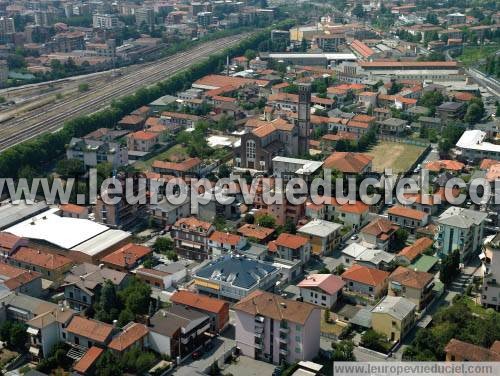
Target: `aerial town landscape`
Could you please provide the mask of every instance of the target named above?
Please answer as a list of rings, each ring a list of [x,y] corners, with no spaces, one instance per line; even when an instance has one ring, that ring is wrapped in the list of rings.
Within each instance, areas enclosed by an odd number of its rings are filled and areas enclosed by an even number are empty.
[[[500,365],[500,1],[496,0],[0,0],[0,370],[2,376],[91,375],[153,375],[319,376],[370,373],[339,371],[335,366],[348,362],[393,364],[487,362]],[[463,374],[500,374],[473,370]]]

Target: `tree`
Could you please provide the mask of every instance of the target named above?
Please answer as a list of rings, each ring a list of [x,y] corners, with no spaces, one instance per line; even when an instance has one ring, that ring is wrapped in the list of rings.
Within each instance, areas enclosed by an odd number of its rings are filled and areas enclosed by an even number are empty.
[[[330,322],[330,319],[331,313],[329,309],[326,309],[324,312],[324,318],[325,322],[328,322],[326,323]]]
[[[249,49],[245,51],[244,55],[247,59],[249,61],[255,59],[257,56],[257,52],[255,50],[251,50]]]
[[[426,23],[428,23],[436,25],[440,24],[436,14],[434,13],[428,13],[426,17]]]
[[[458,250],[454,250],[451,254],[449,254],[441,260],[440,269],[440,281],[447,285],[448,285],[459,275],[460,271],[460,253]]]
[[[348,340],[343,340],[337,343],[332,342],[332,359],[335,363],[335,361],[356,361],[353,351],[354,349],[354,345],[352,341]]]
[[[409,235],[407,231],[403,229],[399,229],[395,232],[394,236],[393,247],[396,252],[402,249],[406,246],[406,242],[408,238]]]
[[[10,329],[10,335],[7,341],[8,346],[12,349],[16,351],[21,352],[26,351],[26,348],[28,340],[28,334],[26,330],[27,329],[25,324],[18,322],[13,323]]]
[[[121,290],[118,294],[119,297],[126,309],[130,311],[134,315],[140,315],[147,314],[148,310],[151,293],[151,287],[145,283],[135,278],[127,285],[125,289]]]
[[[96,363],[96,368],[97,372],[96,373],[101,376],[122,376],[122,371],[120,363],[117,358],[110,350],[106,350],[98,359]]]
[[[333,274],[338,275],[340,275],[344,273],[345,272],[345,268],[343,264],[340,264],[334,269]]]
[[[224,217],[225,216],[217,215],[216,215],[213,223],[215,227],[218,231],[222,231],[226,230],[226,221]]]
[[[89,88],[90,88],[88,83],[81,83],[80,85],[79,83],[78,90],[80,92],[85,92],[89,90]]]
[[[174,246],[173,240],[171,238],[165,237],[157,237],[152,247],[154,252],[159,253],[165,254],[169,251],[173,250]]]
[[[230,168],[225,164],[221,164],[223,165],[219,166],[218,173],[218,177],[221,178],[229,178],[231,173],[231,172]]]
[[[63,159],[58,162],[55,169],[57,174],[64,178],[73,177],[77,177],[83,175],[85,172],[85,167],[83,161],[75,159]]]
[[[387,341],[383,334],[377,332],[372,329],[368,329],[363,335],[361,339],[361,346],[380,352],[386,352],[386,348],[384,345]]]
[[[365,12],[361,3],[357,3],[353,10],[352,9],[352,14],[359,18],[363,18],[365,14]]]
[[[330,274],[330,270],[327,267],[323,267],[318,270],[318,274]]]
[[[247,213],[244,218],[245,223],[249,224],[253,224],[255,222],[255,218],[252,214],[248,213]]]
[[[284,232],[292,234],[296,234],[297,230],[296,223],[295,225],[294,221],[289,218],[288,218],[284,226]]]
[[[464,121],[472,125],[478,123],[481,119],[483,115],[483,111],[479,105],[475,103],[472,103],[472,104],[468,106],[468,108],[464,117]]]
[[[257,217],[257,224],[260,226],[269,228],[273,228],[276,226],[276,222],[275,218],[271,215],[267,214],[264,214]]]

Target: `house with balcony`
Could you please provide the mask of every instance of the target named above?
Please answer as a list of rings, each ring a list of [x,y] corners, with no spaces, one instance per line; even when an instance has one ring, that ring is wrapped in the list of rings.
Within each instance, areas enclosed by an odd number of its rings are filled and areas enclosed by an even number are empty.
[[[128,163],[128,151],[126,147],[115,142],[99,141],[90,139],[78,138],[72,138],[69,143],[66,151],[67,159],[74,159],[82,161],[86,167],[96,167],[98,163],[108,162],[115,168],[123,166]]]
[[[84,263],[72,267],[64,279],[63,287],[64,289],[64,297],[72,309],[79,311],[84,311],[94,304],[96,297],[104,283],[108,281],[114,284],[117,290],[124,288],[128,281],[128,275],[122,272],[110,269],[101,265],[100,266],[88,263]]]
[[[340,243],[342,237],[340,231],[342,229],[342,225],[332,222],[326,221],[322,219],[314,219],[298,229],[297,234],[308,239],[311,247],[311,251],[313,255],[329,255],[333,253],[334,249],[336,249]]]
[[[301,361],[311,360],[317,356],[319,350],[320,330],[320,308],[312,304],[286,299],[274,294],[258,290],[253,292],[234,305],[235,317],[234,322],[236,335],[235,336],[237,347],[241,349],[242,354],[251,358],[277,364],[292,364]]]
[[[341,277],[331,274],[311,274],[302,280],[297,286],[300,290],[300,295],[305,302],[317,305],[321,307],[329,309],[333,307],[336,303],[340,301],[342,295],[342,291],[345,284]]]
[[[435,238],[435,245],[438,250],[438,255],[445,256],[451,253],[455,250],[459,250],[461,262],[470,258],[475,254],[479,253],[484,234],[484,226],[488,213],[457,207],[450,207],[440,215],[437,221],[438,227],[438,231]]]
[[[411,301],[416,305],[416,309],[420,311],[426,307],[433,297],[434,277],[432,274],[415,270],[401,266],[400,266],[393,271],[389,277],[388,291],[388,295],[393,296],[401,296]]]
[[[389,250],[395,235],[395,233],[400,227],[397,225],[386,219],[381,217],[377,217],[360,230],[361,242],[368,247],[373,248],[377,248],[385,251]]]
[[[484,307],[493,308],[498,311],[500,308],[500,233],[498,233],[494,236],[489,238],[485,243],[480,258],[482,262],[483,280],[481,295],[481,303]]]
[[[208,241],[209,251],[213,258],[218,257],[225,254],[231,253],[236,251],[240,251],[246,246],[247,242],[245,237],[233,234],[226,232],[218,231],[214,231],[210,236]]]
[[[67,341],[77,348],[87,349],[95,346],[106,347],[112,337],[114,327],[109,324],[80,316],[74,316],[69,323],[66,330],[67,334]]]
[[[345,283],[345,290],[353,294],[358,294],[373,298],[381,297],[387,291],[388,278],[390,274],[388,272],[360,265],[354,264],[341,275],[341,276]]]
[[[67,340],[67,326],[72,319],[76,312],[68,307],[58,306],[50,310],[34,317],[26,322],[27,330],[29,337],[29,353],[35,360],[44,359],[52,355],[53,348],[57,343]]]
[[[209,237],[215,231],[215,227],[211,223],[200,220],[195,217],[189,217],[187,218],[182,218],[175,222],[171,229],[171,235],[175,243],[175,248],[179,255],[189,259],[202,261],[210,257]]]
[[[147,326],[149,331],[148,338],[149,347],[153,350],[161,354],[174,358],[178,356],[182,358],[188,355],[203,344],[209,338],[206,334],[210,328],[210,319],[208,315],[181,305],[173,304],[170,308],[157,311],[148,321]]]
[[[388,217],[390,221],[407,230],[411,233],[415,232],[417,228],[426,226],[429,220],[429,213],[418,210],[397,205],[392,207],[388,211]]]
[[[270,251],[275,253],[277,257],[283,259],[291,261],[300,261],[303,265],[309,261],[311,254],[311,245],[307,238],[299,235],[295,235],[286,233],[281,233],[275,241],[270,243],[274,243],[274,247],[270,247]]]

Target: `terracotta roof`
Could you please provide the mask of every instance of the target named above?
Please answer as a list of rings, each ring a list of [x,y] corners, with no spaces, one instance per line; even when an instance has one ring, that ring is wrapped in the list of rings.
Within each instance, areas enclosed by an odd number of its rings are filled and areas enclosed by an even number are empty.
[[[394,281],[400,283],[401,285],[419,289],[425,288],[434,278],[433,274],[428,273],[420,271],[416,271],[402,266],[399,266],[396,270],[395,269],[389,277],[389,281]]]
[[[394,206],[388,210],[388,214],[400,217],[402,217],[419,220],[423,220],[427,214],[425,212],[418,210],[405,207],[397,205],[398,206]]]
[[[155,160],[152,165],[153,168],[165,169],[168,170],[185,172],[201,164],[201,160],[196,157],[194,158],[190,158],[182,162],[170,162]]]
[[[371,56],[375,53],[372,49],[362,42],[358,40],[354,40],[351,44],[351,48],[352,48],[362,56],[365,58],[367,58]]]
[[[297,94],[293,94],[280,92],[280,93],[271,94],[268,98],[269,103],[270,102],[279,101],[298,103],[299,101],[299,97]]]
[[[317,308],[311,304],[306,303],[293,300],[289,300],[277,295],[259,290],[256,290],[251,293],[233,306],[233,310],[245,312],[253,316],[258,315],[271,318],[275,320],[284,320],[303,325]]]
[[[480,169],[485,170],[489,169],[490,167],[499,163],[500,163],[498,160],[488,159],[483,159],[479,167]]]
[[[356,114],[352,119],[352,120],[362,122],[368,123],[373,122],[376,120],[376,117],[368,115],[362,114]]]
[[[448,343],[444,349],[446,353],[451,355],[455,355],[460,358],[465,358],[470,361],[500,361],[500,354],[496,352],[486,348],[466,342],[453,338]]]
[[[38,266],[45,269],[56,270],[62,267],[72,264],[72,260],[69,258],[61,255],[49,253],[44,251],[38,250],[33,249],[28,247],[21,247],[10,257],[14,260],[27,263]]]
[[[361,173],[372,161],[373,157],[361,153],[343,152],[333,152],[324,162],[324,168],[334,169],[340,171],[344,173]]]
[[[316,287],[331,295],[335,294],[343,288],[345,284],[341,277],[331,274],[311,274],[302,280],[297,286],[304,288],[312,288]]]
[[[146,141],[147,140],[153,140],[158,137],[158,134],[153,132],[145,131],[138,131],[131,134],[127,135],[127,137],[132,138],[138,140]]]
[[[254,238],[260,240],[262,240],[266,238],[276,231],[272,228],[268,228],[257,225],[251,224],[246,224],[238,228],[238,233],[248,238]]]
[[[228,303],[222,300],[210,297],[185,290],[179,290],[172,295],[170,299],[173,303],[179,304],[210,312],[214,313],[218,313],[224,310]]]
[[[350,280],[358,282],[364,284],[372,286],[379,286],[383,284],[390,275],[388,272],[355,264],[354,264],[340,276],[345,280]]]
[[[59,206],[59,208],[64,212],[66,212],[81,215],[79,214],[87,213],[88,211],[88,209],[84,206],[77,205],[73,204],[64,204]]]
[[[348,132],[342,131],[340,131],[336,133],[338,134],[327,134],[322,137],[322,140],[330,141],[347,140],[355,140],[358,138],[356,134]]]
[[[125,326],[121,332],[115,337],[112,340],[109,344],[108,347],[113,350],[120,351],[120,352],[125,350],[143,338],[149,333],[149,329],[144,325],[139,323],[131,322]]]
[[[100,261],[110,264],[116,265],[121,267],[125,267],[129,266],[134,265],[140,260],[152,252],[151,248],[141,245],[132,243],[128,243],[128,244],[100,259],[102,260]]]
[[[339,211],[349,213],[358,214],[362,214],[366,212],[368,212],[369,208],[368,205],[365,204],[361,201],[356,201],[354,204],[348,203],[345,204],[340,206]]]
[[[281,233],[278,237],[275,242],[276,245],[292,249],[297,249],[301,247],[302,247],[308,243],[308,240],[304,237],[297,235],[285,233]]]
[[[428,249],[433,245],[433,241],[429,238],[423,237],[416,240],[413,244],[406,247],[401,250],[398,254],[398,256],[403,256],[411,262],[418,256]]]
[[[199,218],[193,217],[185,217],[187,218],[182,218],[176,221],[174,225],[174,226],[178,228],[182,228],[183,226],[187,226],[189,230],[193,230],[198,231],[199,227],[206,231],[209,230],[212,225],[211,223],[204,221],[197,219]]]
[[[0,284],[2,284],[10,290],[14,290],[42,276],[40,273],[34,271],[30,271],[7,264],[3,262],[0,262]]]
[[[162,118],[163,117],[167,117],[179,119],[183,119],[190,120],[195,122],[201,119],[200,116],[189,114],[175,112],[171,112],[165,111],[161,113]]]
[[[144,118],[138,115],[126,115],[118,122],[122,124],[134,125],[142,123],[144,120]]]
[[[104,343],[111,334],[113,329],[112,325],[95,320],[88,319],[80,316],[74,316],[67,328],[67,331],[73,334],[93,340],[97,342]]]
[[[240,236],[226,232],[216,231],[215,231],[210,235],[209,240],[220,244],[227,244],[235,246],[236,245],[241,241],[241,236]]]
[[[375,236],[384,240],[386,240],[389,236],[389,234],[395,232],[399,227],[388,220],[380,217],[373,220],[363,228],[361,229],[361,233],[364,233]]]
[[[87,372],[98,359],[104,351],[104,350],[96,346],[92,346],[84,355],[79,361],[77,361],[73,367],[73,370],[81,374],[86,374]]]
[[[435,161],[429,162],[424,165],[424,168],[430,170],[430,171],[439,172],[442,170],[456,171],[460,171],[464,169],[466,165],[462,163],[454,160],[439,160]]]
[[[8,232],[0,232],[0,248],[6,249],[7,250],[11,250],[15,245],[21,238],[15,235]]]

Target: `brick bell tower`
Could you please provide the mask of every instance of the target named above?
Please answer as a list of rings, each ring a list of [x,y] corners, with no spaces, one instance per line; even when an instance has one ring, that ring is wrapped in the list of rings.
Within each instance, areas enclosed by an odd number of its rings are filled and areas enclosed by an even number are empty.
[[[298,114],[298,125],[299,129],[298,148],[299,155],[304,156],[309,155],[309,143],[310,121],[310,114],[311,92],[311,83],[299,83],[298,86],[299,97]]]

